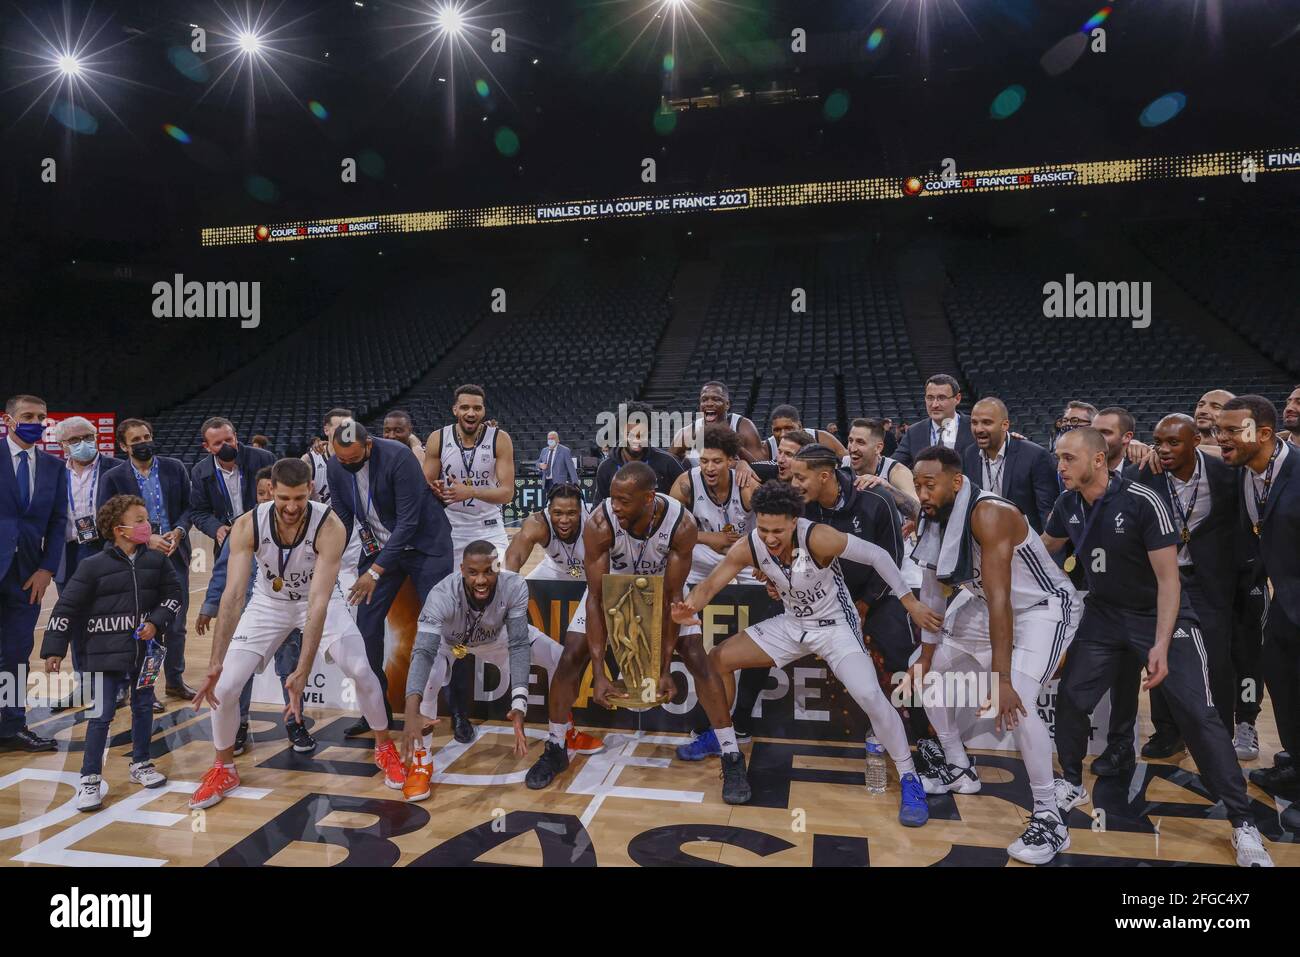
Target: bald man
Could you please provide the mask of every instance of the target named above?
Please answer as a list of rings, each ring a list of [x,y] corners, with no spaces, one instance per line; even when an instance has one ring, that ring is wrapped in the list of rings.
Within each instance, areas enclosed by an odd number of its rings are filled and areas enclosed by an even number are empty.
[[[1203,452],[1212,447],[1217,449],[1218,443],[1213,431],[1219,413],[1226,402],[1234,398],[1234,394],[1224,389],[1212,389],[1203,394],[1196,403],[1193,416],[1195,427],[1200,437],[1200,447]]]
[[[1238,572],[1235,539],[1238,512],[1233,471],[1223,461],[1200,450],[1199,426],[1193,417],[1177,413],[1165,416],[1155,428],[1153,446],[1163,468],[1159,474],[1148,468],[1140,469],[1136,481],[1159,495],[1179,535],[1177,558],[1181,586],[1199,620],[1206,651],[1211,694],[1221,722],[1230,734],[1234,734],[1235,681],[1230,652],[1233,608]],[[1093,771],[1101,776],[1124,773],[1134,768],[1134,732],[1142,661],[1134,657],[1118,673],[1113,690],[1108,749],[1094,762]],[[1151,717],[1156,732],[1141,750],[1145,758],[1169,758],[1185,747],[1164,693],[1158,687],[1151,690]]]
[[[963,472],[976,488],[992,492],[1014,503],[1024,514],[1035,532],[1041,533],[1060,491],[1053,457],[1046,449],[1029,440],[1015,437],[1010,430],[1009,414],[1006,406],[998,397],[986,397],[975,404],[970,415],[970,424],[975,443],[963,451]]]

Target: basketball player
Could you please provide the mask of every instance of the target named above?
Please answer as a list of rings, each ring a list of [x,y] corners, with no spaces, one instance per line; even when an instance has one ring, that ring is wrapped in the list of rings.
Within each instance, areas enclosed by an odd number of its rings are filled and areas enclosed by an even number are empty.
[[[709,381],[702,386],[699,401],[699,412],[693,424],[683,427],[673,439],[670,452],[680,460],[687,460],[692,465],[698,465],[698,454],[694,447],[699,438],[698,431],[710,424],[725,424],[738,434],[740,440],[741,458],[747,462],[761,461],[764,457],[763,443],[752,420],[737,413],[730,412],[731,401],[726,385],[718,381]]]
[[[861,624],[842,575],[840,559],[870,565],[889,582],[890,589],[922,627],[937,629],[941,622],[904,584],[899,568],[884,549],[803,517],[804,499],[793,486],[778,481],[766,483],[752,496],[757,528],[733,545],[707,578],[672,606],[673,620],[682,627],[699,627],[698,614],[728,581],[750,566],[774,583],[784,605],[784,613],[754,624],[714,647],[708,662],[715,679],[724,686],[728,705],[734,693],[732,672],[738,668],[783,667],[812,653],[820,656],[869,718],[874,731],[891,755],[899,775],[902,793],[899,818],[904,826],[919,827],[929,820],[925,792],[916,773],[902,720],[883,692],[861,638]],[[729,786],[749,800],[750,790],[742,761],[729,760],[739,753],[728,715],[725,725],[715,719],[713,726],[723,748],[724,801],[744,804],[727,796]]]
[[[385,414],[382,424],[383,437],[404,443],[410,448],[422,465],[424,464],[425,449],[413,432],[414,428],[412,418],[406,410],[394,409]]]
[[[353,419],[353,411],[343,408],[334,408],[329,411],[324,418],[322,429],[325,437],[324,443],[318,447],[316,443],[301,458],[311,466],[312,474],[312,500],[329,505],[330,497],[326,467],[328,454],[332,454],[332,440],[334,431],[340,422]]]
[[[629,696],[618,692],[605,672],[606,632],[603,603],[603,578],[607,574],[663,575],[661,675],[655,694],[676,697],[677,687],[670,670],[673,652],[678,650],[695,682],[696,692],[711,721],[726,719],[731,754],[723,756],[724,801],[741,804],[749,799],[749,787],[744,775],[744,759],[736,747],[721,683],[710,670],[698,624],[679,628],[669,613],[672,601],[682,596],[698,535],[695,521],[677,500],[656,491],[655,471],[643,463],[635,462],[622,466],[611,483],[610,496],[594,511],[583,530],[584,560],[588,589],[570,627],[563,654],[553,676],[549,697],[550,736],[544,753],[529,772],[525,782],[530,789],[542,789],[569,766],[564,743],[565,725],[559,722],[570,713],[586,664],[593,663],[593,698],[601,707],[613,707],[612,700]],[[585,648],[573,639],[576,633],[586,635]]]
[[[1083,607],[1066,574],[1057,567],[1018,506],[998,495],[977,488],[963,476],[962,458],[949,448],[930,448],[919,454],[913,471],[923,514],[915,557],[924,570],[922,597],[932,609],[944,607],[943,587],[963,589],[944,614],[942,632],[925,631],[919,663],[909,675],[913,694],[922,694],[925,674],[932,671],[942,678],[987,673],[999,732],[1010,730],[1027,769],[1034,808],[1024,832],[1007,850],[1011,857],[1027,863],[1044,864],[1070,845],[1069,833],[1056,806],[1052,738],[1036,707],[1039,695],[1072,640]],[[945,759],[923,781],[927,793],[976,793],[982,785],[964,748],[962,712],[985,703],[943,700],[927,704],[926,713],[937,731]],[[956,698],[956,682],[943,680],[941,699]]]
[[[410,803],[428,798],[433,767],[428,738],[416,731],[428,721],[437,721],[437,693],[449,680],[453,663],[472,651],[479,659],[496,665],[510,679],[511,709],[508,715],[514,726],[515,757],[523,758],[528,748],[523,724],[529,704],[530,664],[538,664],[551,676],[561,655],[561,645],[528,623],[529,592],[524,577],[514,572],[501,570],[495,545],[485,540],[476,540],[465,545],[459,575],[449,575],[432,588],[420,613],[408,674],[402,755],[408,766],[403,798]]]
[[[517,572],[526,564],[535,546],[544,549],[544,559],[525,577],[529,579],[585,581],[584,550],[582,534],[589,515],[579,487],[571,483],[562,483],[552,487],[546,509],[532,513],[526,518],[507,549],[505,563],[506,571]],[[603,740],[573,728],[573,717],[570,712],[565,723],[564,743],[569,754],[595,755],[605,749]],[[565,643],[573,641],[585,647],[585,634],[570,629],[566,632]]]
[[[786,432],[794,430],[804,431],[797,408],[788,404],[782,404],[774,408],[770,416],[771,434],[764,442],[767,458],[775,461],[779,441]],[[847,450],[831,432],[816,429],[813,440],[830,448],[842,457],[847,454]]]
[[[870,476],[879,481],[871,481],[868,487],[873,487],[890,495],[902,516],[908,521],[917,521],[920,512],[911,469],[884,453],[884,425],[880,419],[858,418],[852,421],[848,437],[848,455],[851,469],[856,477]]]
[[[301,724],[303,693],[319,648],[354,684],[358,703],[375,736],[375,762],[389,788],[401,789],[405,779],[401,760],[387,730],[387,717],[380,685],[369,664],[364,643],[336,581],[347,532],[329,506],[309,500],[312,488],[310,468],[299,459],[279,459],[272,469],[273,499],[238,517],[227,540],[234,543],[228,563],[227,584],[220,602],[207,678],[193,700],[196,712],[206,699],[212,706],[212,736],[217,758],[190,800],[192,810],[211,807],[240,784],[232,754],[239,718],[238,694],[253,673],[265,667],[294,628],[303,632],[298,668],[285,680],[286,712]],[[254,560],[261,567],[252,597],[245,608],[244,597]]]
[[[454,566],[460,565],[464,548],[470,541],[487,540],[498,548],[498,560],[502,559],[509,544],[504,525],[502,506],[512,501],[515,491],[515,471],[513,442],[507,433],[485,422],[485,392],[480,385],[466,384],[455,389],[452,412],[456,422],[430,434],[425,446],[423,466],[427,480],[442,501],[451,527]],[[474,740],[475,732],[467,717],[473,677],[471,664],[462,659],[457,662],[449,691],[454,738],[464,744]]]

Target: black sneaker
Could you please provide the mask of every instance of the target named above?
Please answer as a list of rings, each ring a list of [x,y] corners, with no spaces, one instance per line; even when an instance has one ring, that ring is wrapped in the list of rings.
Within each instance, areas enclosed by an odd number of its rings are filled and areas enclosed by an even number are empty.
[[[1123,744],[1110,744],[1092,764],[1091,769],[1094,774],[1100,777],[1112,777],[1131,771],[1135,768],[1136,761],[1132,746],[1127,742]]]
[[[307,731],[304,724],[291,721],[286,724],[286,734],[295,752],[306,753],[313,751],[317,747],[317,742]]]
[[[1142,757],[1150,759],[1164,759],[1172,757],[1186,749],[1183,739],[1175,732],[1170,733],[1156,732],[1141,749]]]
[[[738,743],[746,743],[752,740],[752,729],[748,723],[740,724],[733,719],[733,729]]]
[[[748,803],[752,796],[752,790],[747,778],[744,754],[738,751],[733,753],[722,753],[721,758],[721,777],[723,782],[722,795],[724,802],[734,805]]]
[[[918,738],[916,749],[916,757],[915,762],[919,776],[923,778],[929,777],[934,778],[940,776],[940,769],[944,768],[947,764],[946,756],[940,744],[935,738]]]
[[[562,745],[548,740],[542,755],[527,773],[525,780],[526,785],[529,789],[538,790],[547,788],[556,776],[566,770],[569,764],[566,748]]]
[[[233,754],[236,756],[243,754],[246,749],[249,733],[249,727],[247,721],[240,723],[235,739]]]
[[[344,730],[344,736],[350,738],[363,736],[370,733],[371,729],[366,719],[364,717]]]
[[[455,714],[452,719],[453,731],[453,736],[456,741],[463,744],[472,743],[476,738],[477,734],[475,729],[466,714]]]

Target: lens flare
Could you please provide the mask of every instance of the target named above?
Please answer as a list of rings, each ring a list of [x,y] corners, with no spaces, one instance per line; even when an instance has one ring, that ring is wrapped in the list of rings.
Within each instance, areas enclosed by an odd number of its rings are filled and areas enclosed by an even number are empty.
[[[836,89],[826,97],[823,108],[823,116],[828,120],[834,122],[843,118],[849,109],[850,101],[849,94],[844,89]]]
[[[187,132],[174,124],[170,123],[165,123],[162,128],[170,137],[184,144],[190,144],[191,138]]]
[[[327,109],[317,100],[310,100],[307,105],[309,110],[316,119],[320,120],[327,120],[329,116]]]
[[[1180,92],[1172,92],[1161,96],[1147,105],[1140,115],[1139,119],[1140,125],[1149,129],[1163,124],[1175,118],[1184,108],[1186,104],[1186,96]]]
[[[990,104],[990,118],[997,120],[1004,120],[1016,113],[1024,103],[1027,95],[1023,86],[1014,84],[1001,91]]]
[[[869,36],[866,47],[869,52],[874,52],[879,48],[884,39],[885,33],[884,29],[880,27],[875,27]]]
[[[1105,22],[1112,12],[1112,6],[1105,6],[1090,17],[1083,25],[1081,29],[1081,33],[1088,33]]]
[[[497,150],[504,156],[512,157],[517,154],[520,148],[520,142],[516,133],[508,127],[501,127],[495,132],[494,141]]]

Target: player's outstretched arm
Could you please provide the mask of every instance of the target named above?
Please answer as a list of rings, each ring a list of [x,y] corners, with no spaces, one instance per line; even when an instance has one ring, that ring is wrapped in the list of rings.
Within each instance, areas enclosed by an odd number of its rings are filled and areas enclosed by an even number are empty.
[[[425,719],[420,713],[422,698],[442,641],[442,620],[428,619],[422,610],[411,652],[407,675],[403,729],[399,748],[404,762],[409,765],[412,760],[416,743],[422,735]]]
[[[541,545],[549,531],[547,525],[540,512],[531,514],[522,524],[519,531],[511,540],[505,555],[504,566],[507,571],[519,572],[527,561],[536,545]]]
[[[942,624],[942,619],[913,595],[903,579],[901,571],[890,553],[878,545],[856,536],[850,536],[827,525],[817,524],[810,531],[807,539],[811,557],[823,566],[837,557],[872,567],[883,579],[893,595],[898,598],[913,619],[922,629],[937,630]]]
[[[427,482],[435,489],[441,478],[441,430],[436,429],[430,433],[425,445],[425,451],[421,466]]]
[[[593,699],[599,705],[606,708],[612,707],[608,700],[618,695],[606,674],[604,664],[607,639],[603,608],[603,578],[608,569],[609,553],[613,537],[603,509],[598,509],[584,527],[583,531],[585,576],[588,584],[587,595],[587,629],[586,636],[592,664],[593,686]]]
[[[997,697],[994,701],[998,711],[997,731],[1014,730],[1022,716],[1027,714],[1011,682],[1011,656],[1013,640],[1013,615],[1011,603],[1011,568],[1014,545],[1023,536],[1025,519],[1014,509],[990,502],[976,507],[971,519],[971,531],[981,549],[981,576],[989,613],[989,635],[992,648],[991,670],[997,681]]]
[[[752,563],[752,555],[748,538],[742,538],[733,543],[722,560],[703,581],[697,583],[683,601],[673,601],[670,607],[673,620],[680,625],[697,623],[699,614],[725,585]]]
[[[215,708],[220,704],[213,695],[220,677],[225,656],[236,626],[243,612],[248,583],[252,568],[255,536],[253,526],[257,510],[250,510],[236,519],[225,545],[229,553],[226,585],[221,597],[212,641],[208,673],[192,701],[192,706],[196,712],[206,700]]]
[[[312,671],[322,636],[330,599],[336,589],[343,551],[347,541],[347,533],[339,517],[330,512],[322,523],[315,540],[317,556],[307,599],[308,604],[298,665],[294,672],[285,678],[284,686],[289,699],[285,715],[291,715],[295,721],[302,721],[301,709],[306,683]]]

